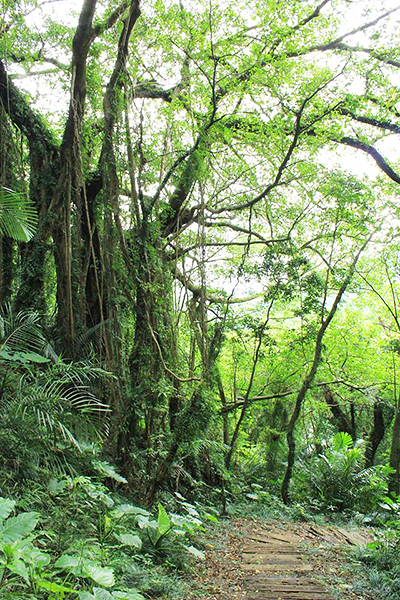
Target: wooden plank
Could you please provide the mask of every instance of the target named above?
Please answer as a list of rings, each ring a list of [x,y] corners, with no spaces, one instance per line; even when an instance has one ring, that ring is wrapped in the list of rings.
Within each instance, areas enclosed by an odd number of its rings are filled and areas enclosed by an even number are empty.
[[[311,579],[307,579],[303,576],[297,577],[290,577],[286,579],[283,577],[269,577],[267,573],[262,577],[257,577],[257,575],[250,576],[245,582],[246,585],[264,586],[273,589],[284,587],[304,589],[316,590],[325,589],[322,583],[314,583]]]
[[[266,543],[270,542],[272,540],[277,540],[285,544],[296,543],[302,540],[302,538],[296,535],[276,532],[269,532],[271,533],[259,534],[255,534],[249,535],[249,539]]]
[[[290,545],[279,543],[274,543],[263,544],[262,545],[254,544],[249,544],[243,548],[242,552],[247,552],[253,550],[257,552],[267,552],[278,551],[283,553],[288,552],[293,552],[295,551],[299,553],[300,549],[297,545],[291,544]]]
[[[253,585],[266,586],[272,588],[285,587],[294,588],[294,587],[318,589],[325,589],[323,582],[315,581],[307,576],[301,575],[294,577],[289,577],[281,574],[276,576],[272,576],[269,574],[262,574],[250,576],[245,583],[249,585]]]
[[[242,562],[245,564],[256,564],[254,563],[263,564],[278,564],[283,563],[295,565],[302,564],[307,564],[301,556],[284,555],[268,556],[253,555],[246,557],[245,561]]]
[[[248,590],[253,590],[255,589],[261,591],[269,590],[275,592],[280,591],[284,592],[303,593],[312,593],[315,595],[321,593],[328,593],[324,587],[320,586],[314,586],[304,585],[300,586],[295,584],[293,585],[281,585],[269,586],[264,583],[260,582],[249,582],[244,586]]]
[[[254,595],[248,596],[247,600],[334,600],[330,594],[325,593],[321,595],[318,592],[318,597],[313,593],[308,594],[303,592],[298,593],[294,592],[281,592],[263,592],[256,596]]]
[[[295,558],[300,560],[304,560],[304,555],[298,552],[292,550],[291,552],[280,552],[275,550],[268,552],[247,552],[244,557],[246,560],[255,556],[262,558],[269,557],[274,558],[281,557],[290,559],[291,558]]]
[[[247,571],[287,571],[304,572],[308,572],[313,571],[314,567],[310,565],[304,564],[296,565],[298,564],[244,564],[241,568]]]
[[[366,534],[364,536],[362,533],[355,531],[348,531],[341,528],[336,529],[346,542],[352,545],[364,545],[371,541]]]
[[[302,527],[302,535],[296,535],[291,532],[279,531],[274,528],[251,534],[247,537],[248,542],[242,550],[243,561],[242,570],[248,574],[243,584],[247,593],[246,600],[335,600],[318,579],[312,579],[309,574],[314,571],[314,567],[308,563],[300,545],[311,538],[336,544],[337,537],[345,538],[340,532],[336,532],[336,539],[330,530],[309,524]]]

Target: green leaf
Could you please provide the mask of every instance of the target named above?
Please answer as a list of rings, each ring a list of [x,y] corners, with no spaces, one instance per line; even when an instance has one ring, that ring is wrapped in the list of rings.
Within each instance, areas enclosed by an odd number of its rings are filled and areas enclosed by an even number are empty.
[[[126,592],[117,591],[113,592],[113,598],[115,598],[119,600],[145,600],[145,598],[139,591],[133,590],[132,589]]]
[[[339,432],[333,436],[332,441],[332,446],[333,450],[338,452],[342,450],[346,450],[351,448],[354,443],[351,435],[346,432]]]
[[[128,483],[127,479],[122,476],[116,471],[114,467],[107,462],[95,460],[92,464],[95,469],[101,474],[118,482],[124,483]]]
[[[101,585],[108,587],[112,586],[115,583],[113,571],[111,569],[94,564],[84,564],[83,569],[92,580]]]
[[[59,584],[55,582],[48,581],[44,579],[36,579],[35,582],[37,586],[48,591],[56,594],[73,593],[78,593],[78,590],[68,587]]]
[[[106,590],[99,588],[93,588],[93,592],[95,600],[113,600],[113,595],[111,594]]]
[[[27,582],[25,583],[29,583],[29,573],[27,568],[25,564],[22,560],[18,559],[14,559],[11,563],[7,564],[7,567],[11,572],[20,576]]]
[[[219,522],[217,517],[214,515],[210,513],[205,513],[205,517],[212,522],[217,523]]]
[[[62,492],[68,487],[68,483],[66,479],[60,480],[55,479],[57,478],[52,477],[49,482],[48,487],[49,490],[51,494],[56,496]]]
[[[260,497],[256,494],[252,493],[246,493],[245,496],[250,499],[253,500],[258,500],[259,498]]]
[[[140,550],[142,546],[142,541],[138,535],[134,535],[129,533],[125,534],[115,534],[115,537],[124,545],[132,547],[137,549]]]
[[[13,355],[22,360],[24,360],[28,362],[41,363],[46,363],[50,362],[50,359],[40,355],[40,354],[33,352],[17,352]]]
[[[45,553],[37,549],[30,547],[22,556],[25,561],[30,564],[37,568],[41,568],[48,565],[51,561],[51,557],[50,554]]]
[[[0,359],[10,361],[14,360],[13,355],[8,352],[4,348],[0,350]]]
[[[11,361],[16,361],[25,364],[30,362],[37,363],[47,363],[51,360],[45,357],[44,357],[37,353],[33,352],[24,352],[16,351],[11,354],[3,348],[0,352],[0,359]]]
[[[124,516],[129,515],[137,515],[150,516],[150,512],[140,507],[135,506],[128,504],[123,504],[116,507],[111,513],[114,517],[118,519]]]
[[[7,559],[7,561],[11,561],[15,553],[15,549],[13,544],[3,544],[1,548],[2,551]]]
[[[203,552],[193,546],[186,546],[185,544],[184,548],[185,547],[187,551],[196,557],[201,559],[205,559],[205,556]]]
[[[55,563],[55,567],[62,569],[67,569],[79,567],[82,565],[82,557],[79,555],[69,555],[65,554],[65,555],[60,556]]]
[[[159,503],[158,506],[158,521],[157,519],[159,532],[160,537],[165,535],[165,534],[169,532],[172,526],[171,524],[171,520],[167,512],[163,506]]]
[[[16,503],[13,500],[1,497],[0,498],[0,519],[4,519],[7,518],[14,508]]]
[[[201,516],[199,514],[199,513],[195,507],[191,504],[187,502],[182,502],[182,504],[187,512],[192,516],[197,517]]]
[[[0,542],[5,543],[12,543],[25,537],[36,527],[39,519],[39,514],[35,512],[29,512],[25,513],[21,513],[15,517],[10,517],[3,522],[0,527]]]
[[[35,232],[37,220],[37,216],[35,208],[31,201],[27,198],[25,194],[11,190],[2,186],[0,190],[0,233],[4,234],[18,241],[27,242],[32,238]]]
[[[140,529],[149,529],[158,530],[158,525],[157,521],[153,520],[150,520],[148,516],[146,516],[139,514],[137,518],[137,523]]]

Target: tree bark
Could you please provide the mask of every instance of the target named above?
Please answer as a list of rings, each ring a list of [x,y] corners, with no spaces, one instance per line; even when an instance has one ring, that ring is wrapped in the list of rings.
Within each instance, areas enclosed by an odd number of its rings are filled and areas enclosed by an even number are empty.
[[[373,466],[376,453],[379,446],[385,435],[385,427],[382,404],[379,400],[375,400],[374,405],[373,425],[367,442],[365,453],[365,469]]]
[[[334,395],[332,391],[328,386],[329,385],[324,385],[323,388],[324,398],[328,407],[331,411],[334,420],[338,430],[339,431],[347,432],[349,435],[353,435],[352,427],[346,415],[341,408]]]
[[[394,419],[391,442],[390,456],[389,461],[390,467],[395,471],[389,475],[388,491],[389,493],[400,494],[400,399],[398,399],[396,411]]]

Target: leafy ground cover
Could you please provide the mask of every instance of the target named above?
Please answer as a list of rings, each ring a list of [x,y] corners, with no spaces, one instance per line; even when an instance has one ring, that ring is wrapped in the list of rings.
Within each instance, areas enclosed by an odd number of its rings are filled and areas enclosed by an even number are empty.
[[[203,558],[203,553],[196,545],[196,531],[203,529],[203,519],[216,519],[213,515],[203,511],[203,515],[182,497],[169,500],[168,510],[159,502],[157,510],[150,511],[125,501],[115,494],[105,492],[83,477],[54,479],[48,499],[42,498],[41,510],[20,510],[22,502],[0,497],[0,597],[6,599],[40,599],[59,600],[72,597],[81,600],[143,600],[147,598],[163,598],[172,600],[186,596],[186,586],[181,574],[188,569],[193,557],[199,560]]]

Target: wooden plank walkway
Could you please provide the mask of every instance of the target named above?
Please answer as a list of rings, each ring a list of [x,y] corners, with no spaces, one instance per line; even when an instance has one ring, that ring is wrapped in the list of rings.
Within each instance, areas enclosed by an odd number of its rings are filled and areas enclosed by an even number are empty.
[[[273,525],[267,526],[260,532],[248,534],[242,551],[243,559],[242,568],[246,573],[244,580],[244,588],[247,592],[245,600],[335,600],[320,580],[304,549],[304,542],[310,541],[332,545],[361,544],[367,541],[360,533],[349,532],[331,527],[322,527],[312,524],[302,526],[301,535],[294,532],[286,532]]]

